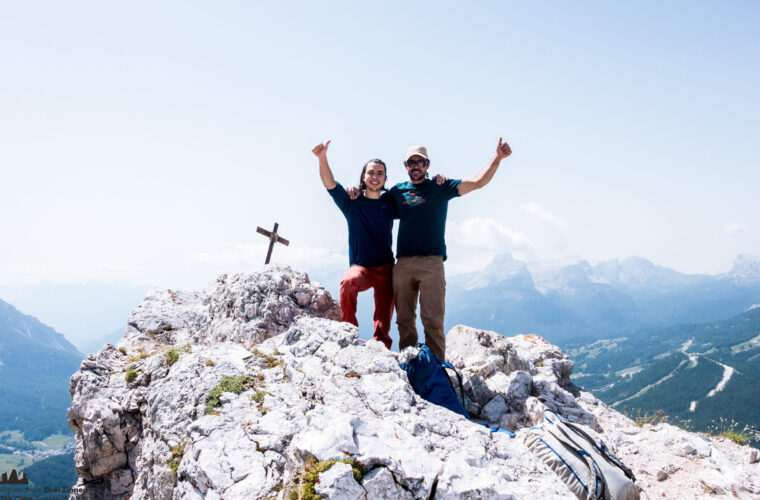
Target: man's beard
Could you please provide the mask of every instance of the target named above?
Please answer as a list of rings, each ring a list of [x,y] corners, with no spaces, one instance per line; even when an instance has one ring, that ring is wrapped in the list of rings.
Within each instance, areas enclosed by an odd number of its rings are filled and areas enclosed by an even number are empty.
[[[409,175],[410,179],[414,180],[418,180],[422,178],[424,178],[424,173],[419,169],[413,169],[409,171]]]

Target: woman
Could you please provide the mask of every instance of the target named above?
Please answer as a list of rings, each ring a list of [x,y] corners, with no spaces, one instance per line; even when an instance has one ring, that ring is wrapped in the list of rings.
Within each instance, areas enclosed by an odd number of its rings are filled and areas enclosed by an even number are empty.
[[[385,163],[378,159],[371,160],[364,165],[360,178],[360,194],[355,200],[351,200],[344,187],[335,181],[326,156],[330,141],[315,146],[312,151],[319,160],[320,177],[325,187],[347,220],[348,226],[349,252],[350,267],[345,273],[340,285],[340,303],[342,314],[342,320],[358,326],[356,315],[358,293],[373,288],[375,305],[373,338],[385,344],[389,350],[393,345],[389,333],[393,310],[393,293],[391,277],[394,259],[391,247],[393,220],[397,216],[394,201],[380,197],[385,190],[386,172]]]

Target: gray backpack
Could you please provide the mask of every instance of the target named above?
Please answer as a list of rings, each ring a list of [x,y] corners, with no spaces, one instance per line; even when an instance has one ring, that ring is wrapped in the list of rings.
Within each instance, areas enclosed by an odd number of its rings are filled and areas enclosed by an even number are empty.
[[[544,414],[545,423],[529,430],[524,439],[526,446],[553,471],[557,474],[560,478],[579,499],[590,500],[640,500],[640,488],[634,483],[635,478],[631,470],[609,452],[602,440],[595,437],[595,432],[583,425],[563,421],[556,413],[546,410]],[[551,413],[555,418],[550,418],[546,413]]]

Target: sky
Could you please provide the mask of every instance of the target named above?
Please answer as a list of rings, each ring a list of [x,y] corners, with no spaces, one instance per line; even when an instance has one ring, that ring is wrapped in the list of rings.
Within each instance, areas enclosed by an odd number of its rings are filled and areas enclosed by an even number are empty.
[[[455,178],[471,178],[490,162],[500,136],[514,149],[487,186],[450,203],[447,230],[449,274],[482,269],[495,254],[509,251],[527,261],[604,260],[637,255],[686,273],[726,273],[738,254],[760,255],[760,205],[757,201],[760,98],[760,6],[755,2],[374,2],[50,2],[0,2],[0,299],[21,302],[35,290],[69,290],[73,286],[143,289],[147,287],[202,288],[219,273],[249,270],[262,265],[268,242],[254,230],[277,222],[291,246],[275,248],[273,260],[304,269],[340,269],[348,265],[346,223],[320,183],[313,144],[331,139],[328,157],[339,183],[356,184],[363,163],[376,156],[387,161],[389,183],[404,181],[403,153],[412,143],[428,146],[432,172]]]

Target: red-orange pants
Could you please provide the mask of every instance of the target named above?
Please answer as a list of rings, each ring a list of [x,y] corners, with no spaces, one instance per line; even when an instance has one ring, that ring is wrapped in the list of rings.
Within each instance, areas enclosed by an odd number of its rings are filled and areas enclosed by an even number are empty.
[[[342,321],[358,326],[356,315],[358,293],[373,288],[375,305],[374,320],[374,339],[384,343],[390,350],[392,346],[392,340],[389,335],[394,303],[393,298],[392,276],[393,262],[381,266],[371,267],[364,267],[356,265],[351,266],[345,273],[340,285],[340,303],[342,315]]]

